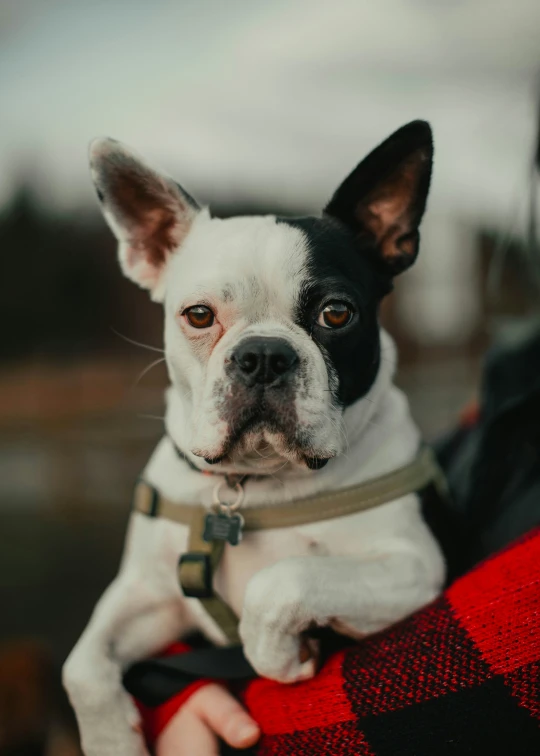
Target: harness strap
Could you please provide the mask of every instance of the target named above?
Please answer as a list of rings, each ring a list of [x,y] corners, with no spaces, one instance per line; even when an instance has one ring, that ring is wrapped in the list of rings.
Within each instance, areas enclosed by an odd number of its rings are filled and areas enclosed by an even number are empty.
[[[135,663],[126,670],[123,677],[123,685],[129,693],[146,706],[154,707],[160,705],[198,679],[203,678],[217,679],[229,681],[246,681],[258,676],[245,657],[241,645],[226,647],[210,647],[196,648],[190,651],[165,657],[150,658]]]
[[[241,511],[244,522],[243,531],[274,529],[303,525],[350,515],[376,507],[408,494],[419,491],[431,483],[435,484],[440,494],[445,494],[447,490],[445,478],[430,447],[423,446],[414,460],[401,468],[355,486],[302,499],[295,500],[282,505],[243,507]],[[206,514],[211,510],[201,505],[169,500],[143,480],[139,480],[134,492],[133,510],[151,517],[159,517],[188,526],[192,524],[196,511]]]
[[[225,542],[218,540],[208,542],[203,539],[204,523],[206,513],[204,509],[197,508],[197,512],[191,524],[188,543],[188,551],[180,557],[178,565],[178,579],[184,595],[198,599],[203,607],[220,628],[230,644],[236,644],[240,642],[238,631],[238,619],[235,613],[223,599],[216,593],[213,587],[213,577],[216,572],[224,550]]]
[[[243,531],[276,529],[307,524],[346,516],[374,508],[409,494],[419,492],[432,484],[441,498],[447,498],[447,487],[445,478],[431,449],[424,445],[412,462],[394,471],[356,486],[327,494],[322,494],[281,505],[261,507],[242,507]],[[231,645],[239,642],[238,619],[233,611],[213,589],[213,578],[223,554],[225,542],[221,540],[205,541],[203,537],[206,516],[212,511],[202,505],[174,502],[161,496],[157,490],[141,479],[134,490],[133,510],[149,517],[163,518],[189,527],[188,551],[180,557],[178,568],[178,579],[184,595],[198,599],[208,613],[221,629]]]

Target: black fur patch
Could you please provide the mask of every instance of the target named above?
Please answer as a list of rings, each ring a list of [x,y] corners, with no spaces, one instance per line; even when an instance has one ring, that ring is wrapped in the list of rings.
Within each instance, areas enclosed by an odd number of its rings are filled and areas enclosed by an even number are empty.
[[[325,209],[325,214],[338,220],[354,232],[357,239],[370,238],[375,242],[370,251],[375,263],[392,276],[398,275],[414,263],[419,249],[419,237],[418,228],[425,210],[430,183],[433,153],[432,133],[429,124],[423,121],[413,121],[395,132],[369,154],[340,185]]]
[[[329,218],[304,217],[294,219],[278,218],[277,223],[286,223],[298,229],[305,235],[309,250],[306,280],[297,305],[296,322],[308,332],[319,347],[325,359],[338,377],[338,385],[334,392],[335,399],[343,406],[348,406],[366,394],[374,383],[380,364],[380,343],[378,317],[379,302],[392,288],[391,278],[381,274],[370,260],[369,249],[363,249],[352,233],[338,222]],[[351,305],[354,312],[351,322],[343,328],[334,330],[317,325],[317,317],[322,308],[332,301],[344,301]]]

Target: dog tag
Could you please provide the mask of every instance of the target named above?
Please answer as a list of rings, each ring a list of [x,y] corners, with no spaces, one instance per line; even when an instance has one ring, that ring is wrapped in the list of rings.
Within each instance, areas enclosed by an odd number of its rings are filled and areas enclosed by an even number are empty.
[[[236,513],[227,514],[225,513],[212,513],[205,516],[205,526],[203,534],[203,541],[210,542],[216,540],[226,541],[233,546],[237,545],[241,540],[244,521],[241,515]]]

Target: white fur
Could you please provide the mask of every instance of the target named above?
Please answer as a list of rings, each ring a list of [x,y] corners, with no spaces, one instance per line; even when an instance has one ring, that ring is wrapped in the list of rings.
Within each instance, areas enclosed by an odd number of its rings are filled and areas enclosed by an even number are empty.
[[[396,352],[388,335],[381,332],[383,356],[378,376],[368,395],[342,413],[332,403],[329,388],[333,380],[311,336],[293,323],[293,307],[305,270],[307,251],[302,233],[272,218],[216,220],[203,211],[195,217],[178,254],[171,255],[161,279],[165,311],[165,351],[172,384],[167,395],[166,425],[175,442],[203,469],[208,466],[197,454],[221,452],[228,430],[219,412],[219,402],[230,389],[223,367],[234,345],[248,334],[283,336],[293,345],[308,370],[294,400],[298,423],[310,429],[312,451],[334,458],[319,472],[310,472],[278,434],[263,432],[231,453],[222,468],[267,474],[245,482],[245,501],[248,506],[271,505],[356,484],[407,464],[416,454],[420,438],[403,395],[392,384]],[[311,624],[330,625],[356,638],[380,630],[435,598],[444,580],[444,565],[438,546],[422,520],[417,497],[412,494],[363,513],[297,527],[249,533],[237,547],[227,546],[215,580],[217,590],[241,618],[240,631],[247,656],[259,673],[288,683],[314,674],[314,662],[299,663],[299,634]],[[224,643],[222,634],[197,601],[183,597],[176,581],[176,565],[187,544],[187,529],[180,525],[135,514],[131,520],[120,573],[99,603],[88,626],[64,667],[64,681],[78,717],[85,756],[131,756],[145,751],[142,739],[134,728],[138,717],[121,684],[121,671],[132,662],[156,652],[191,629],[200,628],[213,642]],[[143,476],[170,499],[209,505],[216,479],[192,470],[177,455],[169,438],[160,441]],[[210,303],[220,316],[214,332],[192,332],[179,315],[185,307],[203,301]]]
[[[417,496],[410,495],[378,508],[352,516],[286,529],[248,533],[238,547],[227,547],[216,581],[216,588],[242,618],[240,629],[248,658],[261,674],[288,682],[314,674],[313,663],[300,664],[298,634],[312,622],[323,625],[329,623],[341,631],[358,637],[382,629],[426,604],[439,593],[444,577],[444,566],[439,549],[421,518]],[[64,682],[77,713],[85,756],[126,756],[143,751],[142,741],[132,727],[137,718],[120,681],[121,670],[134,661],[156,652],[191,629],[199,628],[215,643],[224,643],[224,637],[196,600],[183,598],[176,583],[176,564],[187,543],[187,529],[164,520],[151,520],[138,514],[132,516],[124,555],[118,577],[100,601],[88,627],[64,667]],[[282,502],[322,490],[333,491],[390,471],[413,459],[419,438],[402,393],[390,385],[391,367],[385,363],[369,396],[345,412],[345,425],[349,440],[347,455],[336,459],[316,475],[294,475],[289,469],[266,479],[246,482],[246,499],[250,506]],[[143,476],[167,496],[210,503],[215,480],[193,471],[180,461],[167,438],[159,444]]]

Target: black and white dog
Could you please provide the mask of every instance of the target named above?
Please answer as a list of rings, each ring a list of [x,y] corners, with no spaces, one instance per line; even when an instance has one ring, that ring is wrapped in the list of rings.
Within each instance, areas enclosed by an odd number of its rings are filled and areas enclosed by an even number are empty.
[[[420,438],[403,395],[392,385],[396,350],[377,320],[380,301],[391,291],[393,277],[413,264],[419,248],[419,226],[426,204],[432,166],[432,139],[429,124],[417,120],[400,129],[365,158],[336,191],[321,217],[283,218],[274,216],[215,219],[173,180],[154,171],[115,140],[97,140],[91,147],[91,170],[105,217],[118,239],[120,264],[125,274],[165,305],[165,353],[171,385],[167,393],[166,436],[158,445],[143,475],[167,498],[210,505],[216,478],[199,472],[248,474],[244,498],[249,506],[280,504],[361,483],[407,464],[417,453]],[[355,638],[378,631],[432,600],[441,589],[445,571],[440,549],[422,519],[417,495],[409,494],[370,511],[304,526],[248,533],[240,545],[226,550],[216,578],[220,594],[241,618],[240,633],[248,659],[260,674],[288,683],[314,675],[314,664],[299,659],[299,635],[309,625],[329,625]],[[120,573],[105,594],[64,669],[64,681],[77,713],[86,756],[130,756],[144,751],[133,704],[121,685],[122,670],[134,661],[153,653],[195,627],[219,644],[225,639],[196,601],[182,596],[176,578],[177,557],[186,550],[187,529],[181,525],[133,514]]]

